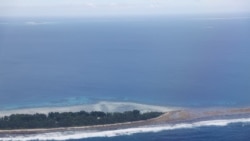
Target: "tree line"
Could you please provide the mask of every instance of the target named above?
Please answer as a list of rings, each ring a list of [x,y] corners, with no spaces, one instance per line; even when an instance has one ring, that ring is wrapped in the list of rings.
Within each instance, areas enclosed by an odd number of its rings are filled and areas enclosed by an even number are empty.
[[[14,114],[0,118],[0,129],[4,130],[11,129],[25,129],[46,128],[68,127],[78,126],[82,126],[99,125],[108,124],[119,123],[135,121],[151,119],[159,116],[163,113],[159,112],[154,112],[142,113],[138,110],[134,110],[132,111],[127,111],[122,113],[120,112],[107,113],[99,111],[88,112],[84,111],[76,112],[65,112],[61,113],[57,112],[52,112],[47,115],[45,114],[32,114],[34,115],[28,114]]]

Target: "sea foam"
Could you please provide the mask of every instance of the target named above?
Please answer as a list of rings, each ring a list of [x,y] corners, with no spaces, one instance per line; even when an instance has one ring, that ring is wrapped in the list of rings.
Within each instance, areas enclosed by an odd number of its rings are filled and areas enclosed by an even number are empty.
[[[0,140],[5,141],[20,141],[39,140],[59,140],[80,139],[88,138],[101,137],[110,137],[121,136],[130,135],[138,133],[142,133],[157,132],[170,130],[185,129],[196,128],[200,127],[213,126],[226,126],[233,123],[246,123],[250,122],[250,118],[241,118],[237,119],[228,119],[214,120],[200,121],[189,123],[168,124],[164,125],[152,126],[142,127],[123,129],[104,131],[74,131],[58,132],[48,133],[29,135],[21,135],[4,137],[0,138]]]

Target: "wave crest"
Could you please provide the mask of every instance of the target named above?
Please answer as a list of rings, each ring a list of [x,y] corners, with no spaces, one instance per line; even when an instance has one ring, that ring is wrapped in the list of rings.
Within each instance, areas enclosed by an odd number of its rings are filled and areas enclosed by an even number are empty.
[[[21,135],[4,137],[0,138],[1,140],[6,141],[17,141],[38,140],[58,140],[81,139],[87,138],[102,137],[113,137],[117,136],[130,135],[138,133],[158,132],[163,131],[181,129],[187,129],[200,127],[213,126],[226,126],[233,123],[246,123],[250,122],[250,118],[242,118],[238,119],[231,119],[213,120],[201,121],[190,123],[167,124],[166,125],[154,126],[141,127],[124,129],[115,130],[103,131],[74,131],[58,132],[48,133],[29,135]]]

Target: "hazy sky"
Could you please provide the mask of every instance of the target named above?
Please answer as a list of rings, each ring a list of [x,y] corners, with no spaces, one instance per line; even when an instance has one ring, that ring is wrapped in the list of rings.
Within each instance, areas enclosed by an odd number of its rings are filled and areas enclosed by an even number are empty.
[[[126,15],[133,14],[131,15],[142,14],[193,14],[216,13],[248,13],[250,10],[250,0],[0,0],[0,16],[81,16],[104,15]]]

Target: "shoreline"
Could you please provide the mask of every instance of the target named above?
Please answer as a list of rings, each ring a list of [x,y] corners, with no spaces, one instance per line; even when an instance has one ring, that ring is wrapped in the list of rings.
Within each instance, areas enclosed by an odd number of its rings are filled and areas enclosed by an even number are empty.
[[[7,110],[0,110],[0,117],[8,116],[12,114],[34,114],[38,113],[42,114],[46,114],[46,115],[51,112],[60,112],[58,113],[65,112],[75,112],[84,111],[89,112],[93,111],[112,112],[122,112],[127,111],[138,110],[142,112],[142,113],[149,112],[153,112],[151,111],[158,112],[165,112],[177,110],[182,109],[183,108],[175,107],[171,107],[152,105],[144,104],[129,102],[115,102],[105,101],[101,101],[93,104],[86,104],[69,106],[53,107],[46,107],[30,108],[26,108]]]
[[[235,119],[235,117],[240,118],[245,117],[250,118],[250,107],[248,108],[241,108],[219,109],[213,109],[215,110],[208,109],[202,110],[198,109],[189,109],[181,110],[169,111],[158,117],[146,120],[137,121],[120,123],[110,124],[99,125],[87,126],[71,127],[49,128],[26,129],[1,130],[0,129],[0,138],[2,137],[1,136],[10,135],[27,135],[49,133],[57,132],[76,131],[89,131],[87,132],[96,131],[108,131],[126,129],[144,127],[148,127],[168,124],[187,123],[191,123],[195,121],[197,122],[202,121],[216,120],[231,119]]]

